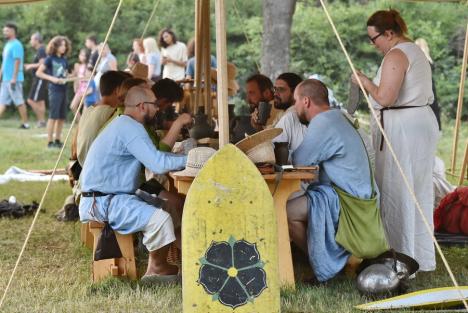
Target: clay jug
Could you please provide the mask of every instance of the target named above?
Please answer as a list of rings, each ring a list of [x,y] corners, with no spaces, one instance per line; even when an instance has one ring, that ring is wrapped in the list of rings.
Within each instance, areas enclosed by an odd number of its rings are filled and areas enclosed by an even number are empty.
[[[189,131],[190,137],[197,140],[204,138],[210,138],[214,135],[214,131],[212,126],[208,123],[207,117],[204,113],[202,109],[200,109],[198,113],[194,116],[195,121],[193,126]]]

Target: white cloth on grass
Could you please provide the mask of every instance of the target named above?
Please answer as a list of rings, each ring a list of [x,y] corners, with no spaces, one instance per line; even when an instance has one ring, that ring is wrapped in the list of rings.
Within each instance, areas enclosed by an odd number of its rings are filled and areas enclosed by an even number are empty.
[[[45,182],[50,180],[50,175],[38,173],[29,172],[15,166],[11,166],[13,167],[8,168],[3,175],[0,175],[0,184],[5,184],[10,181],[31,182]],[[59,175],[55,174],[52,181],[68,181],[69,179],[68,175]]]

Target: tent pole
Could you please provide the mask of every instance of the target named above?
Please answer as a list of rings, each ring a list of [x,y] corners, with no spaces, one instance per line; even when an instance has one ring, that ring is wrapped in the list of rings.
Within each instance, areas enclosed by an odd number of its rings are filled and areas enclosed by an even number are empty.
[[[468,139],[466,142],[464,156],[462,165],[461,169],[460,178],[459,176],[458,186],[462,186],[464,179],[466,172],[467,174],[468,168]],[[468,174],[467,175],[468,177]]]
[[[201,84],[202,62],[202,19],[201,15],[202,11],[202,0],[195,0],[195,83],[194,81],[195,87],[195,100],[192,106],[192,114],[198,114],[198,107],[201,101]]]
[[[464,51],[462,67],[460,80],[458,101],[456,119],[454,131],[452,150],[451,170],[451,174],[455,174],[456,166],[456,160],[458,139],[461,117],[462,113],[464,92],[465,82],[466,70],[468,55],[468,23],[465,35]]]
[[[203,59],[204,75],[205,103],[205,112],[209,124],[212,124],[212,109],[211,86],[211,66],[210,27],[210,0],[204,0],[203,11],[203,18],[204,28],[203,35],[204,39],[203,44]]]
[[[219,132],[219,144],[220,148],[229,143],[229,132],[228,109],[228,88],[227,65],[226,27],[225,23],[226,19],[225,3],[224,0],[215,0],[216,30],[217,72],[217,94],[218,110]]]

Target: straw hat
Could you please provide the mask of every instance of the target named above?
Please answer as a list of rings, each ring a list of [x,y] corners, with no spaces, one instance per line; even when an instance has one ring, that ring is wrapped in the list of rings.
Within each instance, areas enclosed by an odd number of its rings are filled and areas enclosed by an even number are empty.
[[[228,85],[228,89],[229,95],[231,95],[235,94],[239,90],[239,86],[236,80],[237,73],[237,69],[235,65],[232,63],[227,62],[227,67]],[[217,81],[217,70],[212,68],[211,71],[211,78],[212,80],[216,85]]]
[[[138,62],[134,64],[134,65],[131,69],[131,71],[130,71],[134,78],[138,78],[142,79],[147,80],[148,76],[149,69],[147,65],[139,62]]]
[[[283,130],[280,128],[272,128],[263,130],[245,138],[237,143],[236,146],[241,150],[255,163],[269,163],[273,164],[276,162],[272,140],[282,133]]]
[[[173,175],[180,176],[186,176],[195,177],[204,165],[216,151],[212,148],[208,147],[198,147],[193,149],[188,152],[186,167],[184,170],[177,172],[173,173]]]

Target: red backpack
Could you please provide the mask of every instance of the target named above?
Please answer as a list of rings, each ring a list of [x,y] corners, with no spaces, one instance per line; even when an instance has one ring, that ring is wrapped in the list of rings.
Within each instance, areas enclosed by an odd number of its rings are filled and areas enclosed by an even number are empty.
[[[435,231],[456,234],[463,234],[468,235],[468,187],[460,187],[448,194],[443,198],[434,213],[434,223]]]

